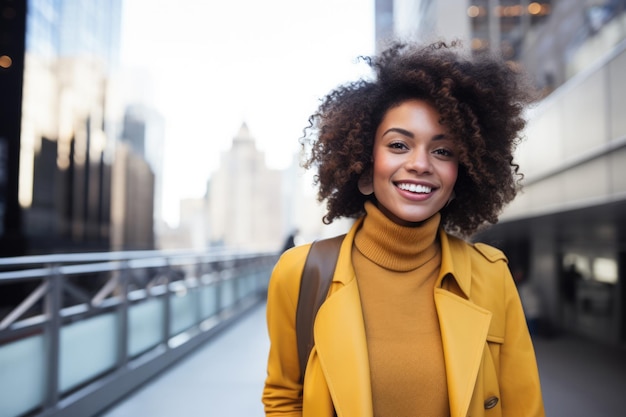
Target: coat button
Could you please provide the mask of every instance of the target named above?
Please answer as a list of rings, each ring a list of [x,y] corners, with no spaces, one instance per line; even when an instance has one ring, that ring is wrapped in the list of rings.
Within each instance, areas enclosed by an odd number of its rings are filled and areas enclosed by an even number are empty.
[[[487,409],[491,409],[495,407],[499,401],[498,397],[494,396],[490,397],[484,402],[484,408]]]

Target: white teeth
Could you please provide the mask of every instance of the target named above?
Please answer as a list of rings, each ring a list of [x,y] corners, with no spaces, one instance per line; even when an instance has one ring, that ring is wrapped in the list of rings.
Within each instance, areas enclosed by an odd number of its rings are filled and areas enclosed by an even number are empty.
[[[432,190],[432,188],[427,186],[414,184],[401,183],[397,186],[401,189],[415,193],[430,193]]]

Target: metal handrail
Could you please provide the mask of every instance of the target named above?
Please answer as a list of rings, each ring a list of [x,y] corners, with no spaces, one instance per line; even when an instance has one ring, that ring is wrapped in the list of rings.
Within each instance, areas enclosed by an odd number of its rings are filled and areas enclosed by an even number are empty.
[[[0,258],[0,269],[11,266],[60,264],[81,263],[88,263],[102,261],[112,261],[135,260],[149,258],[170,258],[195,256],[204,258],[253,256],[266,253],[268,252],[259,252],[243,251],[224,248],[217,248],[208,250],[158,250],[124,251],[96,252],[36,255],[13,257],[6,257]]]
[[[13,258],[0,258],[0,291],[8,284],[28,284],[33,288],[5,314],[0,314],[0,348],[36,334],[44,334],[47,369],[44,396],[34,410],[40,416],[57,416],[72,415],[73,410],[89,407],[96,412],[105,408],[126,393],[119,392],[121,384],[111,383],[112,374],[115,380],[124,378],[138,384],[146,382],[134,374],[153,375],[144,368],[162,369],[210,336],[212,331],[217,331],[228,322],[264,298],[271,269],[276,261],[278,254],[274,252],[246,252],[223,249],[205,251],[140,251],[44,255]],[[112,312],[119,316],[118,364],[111,371],[68,392],[59,387],[59,362],[61,333],[65,325]],[[155,348],[159,355],[152,354],[152,361],[141,360],[144,372],[137,372],[137,366],[129,367],[129,363],[139,359],[128,353],[129,309],[148,300],[157,300],[163,307],[163,328],[161,340]],[[189,333],[184,344],[171,342],[181,334],[173,329],[171,296],[189,293],[197,310],[194,321],[184,332]],[[199,292],[208,287],[215,289],[216,307],[210,317],[202,317]]]

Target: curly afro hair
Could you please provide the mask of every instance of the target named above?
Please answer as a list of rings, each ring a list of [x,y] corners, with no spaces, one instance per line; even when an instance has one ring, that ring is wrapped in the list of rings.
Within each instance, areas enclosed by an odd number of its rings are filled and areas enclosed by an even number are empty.
[[[495,224],[502,208],[515,197],[520,188],[519,181],[522,177],[517,164],[513,162],[513,153],[521,138],[520,134],[525,125],[523,114],[525,107],[533,101],[534,97],[524,77],[510,65],[494,57],[483,55],[476,57],[462,53],[458,43],[438,42],[427,46],[397,41],[376,57],[361,57],[374,70],[374,78],[350,82],[335,89],[323,98],[317,111],[310,117],[301,142],[304,151],[311,152],[302,165],[306,168],[317,168],[315,183],[318,187],[318,201],[327,201],[327,213],[322,221],[327,224],[340,217],[357,217],[364,214],[364,203],[376,197],[362,195],[358,189],[359,176],[372,170],[372,155],[376,130],[388,110],[410,99],[427,100],[440,114],[442,123],[452,133],[459,152],[459,167],[454,200],[442,210],[442,224],[448,232],[469,236],[486,224]]]

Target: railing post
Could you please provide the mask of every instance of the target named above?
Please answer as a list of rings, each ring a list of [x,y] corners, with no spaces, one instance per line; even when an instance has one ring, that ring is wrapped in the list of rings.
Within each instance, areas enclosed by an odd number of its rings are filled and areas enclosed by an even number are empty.
[[[241,278],[241,261],[239,258],[235,258],[235,260],[233,263],[233,270],[234,274],[231,277],[232,284],[234,297],[235,298],[234,302],[235,306],[241,302],[241,295],[239,292],[240,284],[239,286],[239,281]]]
[[[47,369],[45,389],[44,409],[52,409],[56,408],[59,397],[59,370],[60,348],[60,333],[62,325],[60,311],[62,308],[63,283],[61,274],[57,265],[50,265],[50,273],[47,278],[49,285],[49,289],[45,299],[45,315],[47,318],[47,324],[45,328],[45,346]]]
[[[204,272],[204,267],[202,257],[198,257],[195,267],[196,280],[195,295],[195,323],[198,329],[200,329],[200,324],[203,322],[202,305],[203,300],[202,297],[204,286],[202,281],[202,277]]]
[[[217,261],[213,263],[213,270],[216,277],[214,281],[215,289],[215,315],[220,315],[222,311],[223,298],[222,294],[223,276],[223,266],[222,268],[223,262],[221,261]]]
[[[163,338],[163,342],[167,350],[170,350],[169,340],[171,336],[171,297],[170,286],[171,276],[170,278],[171,270],[170,263],[168,259],[166,259],[165,276],[165,290],[163,294],[164,299],[164,303]]]
[[[129,276],[130,272],[128,266],[128,261],[122,262],[118,277],[118,288],[120,300],[118,315],[119,313],[119,324],[118,347],[118,367],[121,368],[126,366],[128,362],[129,323],[129,311],[130,303],[128,298]]]

